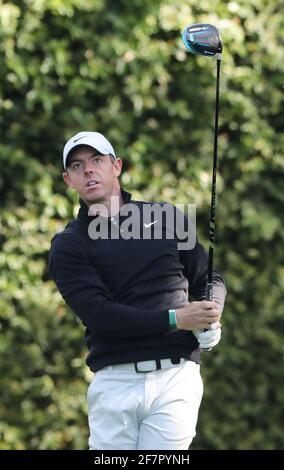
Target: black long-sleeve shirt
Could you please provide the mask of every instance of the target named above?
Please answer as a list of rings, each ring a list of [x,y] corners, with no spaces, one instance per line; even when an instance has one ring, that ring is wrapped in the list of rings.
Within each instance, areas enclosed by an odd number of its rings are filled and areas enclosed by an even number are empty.
[[[193,249],[183,249],[183,245],[178,245],[179,236],[166,237],[166,223],[165,216],[153,223],[153,218],[145,226],[142,218],[144,209],[155,203],[131,200],[131,193],[121,190],[125,204],[134,204],[137,211],[140,224],[140,234],[144,233],[144,238],[132,238],[126,239],[122,232],[128,221],[128,215],[122,215],[122,209],[117,216],[104,219],[110,230],[116,229],[116,237],[106,239],[100,238],[94,239],[94,226],[98,221],[98,216],[88,216],[88,207],[82,201],[77,219],[68,223],[64,230],[53,238],[50,254],[50,272],[62,296],[71,309],[79,316],[86,328],[86,340],[89,351],[87,363],[92,371],[96,371],[107,365],[145,360],[182,357],[190,359],[194,350],[198,350],[198,343],[191,331],[179,330],[170,332],[168,309],[186,306],[190,294],[195,300],[205,299],[208,257],[203,247],[197,242]],[[223,306],[226,292],[222,276],[214,269],[214,299]],[[153,235],[154,225],[160,224],[162,236],[157,240]],[[196,353],[194,361],[199,359]]]

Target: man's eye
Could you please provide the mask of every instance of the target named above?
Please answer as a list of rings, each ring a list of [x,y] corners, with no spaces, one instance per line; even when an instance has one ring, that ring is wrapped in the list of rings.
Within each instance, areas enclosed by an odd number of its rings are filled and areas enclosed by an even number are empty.
[[[96,157],[92,160],[93,164],[100,164],[102,159],[100,157]]]
[[[81,163],[79,162],[74,163],[72,165],[72,169],[76,170],[77,169],[81,168]]]

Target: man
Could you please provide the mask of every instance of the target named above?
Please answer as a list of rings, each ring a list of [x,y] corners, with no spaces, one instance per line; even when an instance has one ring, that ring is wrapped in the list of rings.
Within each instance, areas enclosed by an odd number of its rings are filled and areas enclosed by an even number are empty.
[[[221,338],[220,319],[224,304],[226,290],[221,275],[214,269],[214,301],[205,301],[208,257],[202,246],[197,242],[190,250],[179,244],[177,229],[163,219],[163,214],[143,220],[144,209],[152,208],[152,203],[132,200],[131,195],[120,187],[119,178],[122,168],[122,160],[117,157],[111,144],[103,135],[96,132],[79,132],[67,142],[63,150],[64,179],[67,185],[75,189],[79,196],[81,205],[77,219],[70,222],[63,231],[53,238],[50,256],[50,270],[60,292],[68,305],[80,318],[86,328],[86,340],[89,351],[86,364],[96,373],[87,394],[90,432],[89,447],[96,450],[125,449],[161,450],[166,449],[187,449],[193,439],[203,390],[199,361],[200,347],[206,349],[215,347]],[[135,237],[125,236],[129,226],[129,215],[125,209],[130,204],[136,214],[132,222]],[[174,209],[175,221],[178,213],[173,206],[162,203],[158,207]],[[162,237],[155,237],[154,230],[159,224]],[[195,301],[189,303],[189,294]]]

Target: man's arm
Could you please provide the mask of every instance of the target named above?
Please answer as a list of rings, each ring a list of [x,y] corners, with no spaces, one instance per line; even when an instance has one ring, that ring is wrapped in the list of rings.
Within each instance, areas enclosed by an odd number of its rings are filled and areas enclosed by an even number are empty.
[[[206,300],[208,265],[208,254],[196,238],[195,246],[191,249],[179,249],[179,257],[180,261],[183,266],[183,273],[189,283],[189,295],[193,297],[197,301]],[[213,300],[217,303],[220,308],[221,313],[223,310],[226,294],[227,293],[223,277],[217,269],[213,269]],[[175,207],[176,212],[176,216],[178,220],[182,221],[185,233],[188,233],[188,239],[194,241],[196,233],[195,227],[188,216]],[[180,242],[179,237],[177,232],[177,240]]]
[[[196,303],[200,309],[201,304],[205,303],[207,287],[208,256],[201,244],[197,242],[193,250],[179,252],[180,260],[184,267],[184,274],[189,282],[189,293],[194,297],[197,302],[190,303],[193,308]],[[211,349],[219,343],[221,336],[220,318],[222,314],[224,306],[226,294],[227,293],[223,278],[217,269],[213,269],[213,300],[218,309],[216,309],[220,316],[213,323],[209,321],[209,325],[204,325],[205,330],[198,327],[192,328],[192,331],[196,337],[202,349],[209,350]],[[181,323],[185,317],[181,311],[178,317],[178,324]]]
[[[207,271],[208,273],[208,255],[201,244],[197,241],[194,249],[186,251],[179,251],[180,260],[184,267],[183,272],[189,283],[189,294],[197,301],[206,299]],[[227,292],[223,277],[218,270],[214,268],[213,271],[213,299],[218,305],[222,313]]]
[[[61,233],[54,238],[50,252],[49,265],[50,271],[59,291],[67,304],[79,317],[86,328],[99,337],[110,339],[115,338],[139,337],[164,334],[169,333],[169,325],[168,310],[142,309],[121,304],[113,301],[111,294],[101,279],[98,273],[89,261],[84,245],[73,238],[71,234]]]

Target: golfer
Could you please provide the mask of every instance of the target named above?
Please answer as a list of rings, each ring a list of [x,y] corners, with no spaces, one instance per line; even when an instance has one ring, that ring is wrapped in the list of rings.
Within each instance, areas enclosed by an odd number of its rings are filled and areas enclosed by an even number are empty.
[[[67,142],[63,150],[64,181],[79,194],[80,208],[77,218],[68,223],[64,230],[53,238],[50,254],[50,272],[64,300],[81,320],[86,329],[86,341],[89,351],[87,363],[94,375],[87,394],[89,425],[90,429],[89,448],[99,450],[187,450],[194,437],[203,388],[200,372],[200,351],[217,346],[221,336],[220,320],[226,293],[223,278],[217,270],[213,271],[214,301],[206,301],[206,288],[208,255],[198,241],[189,247],[181,243],[180,230],[174,224],[180,217],[176,208],[170,204],[138,201],[133,200],[130,193],[121,188],[119,180],[122,169],[122,160],[116,156],[113,146],[101,133],[88,131],[78,133]],[[166,210],[172,211],[175,219],[164,218]],[[181,215],[189,232],[190,223],[186,215]]]

